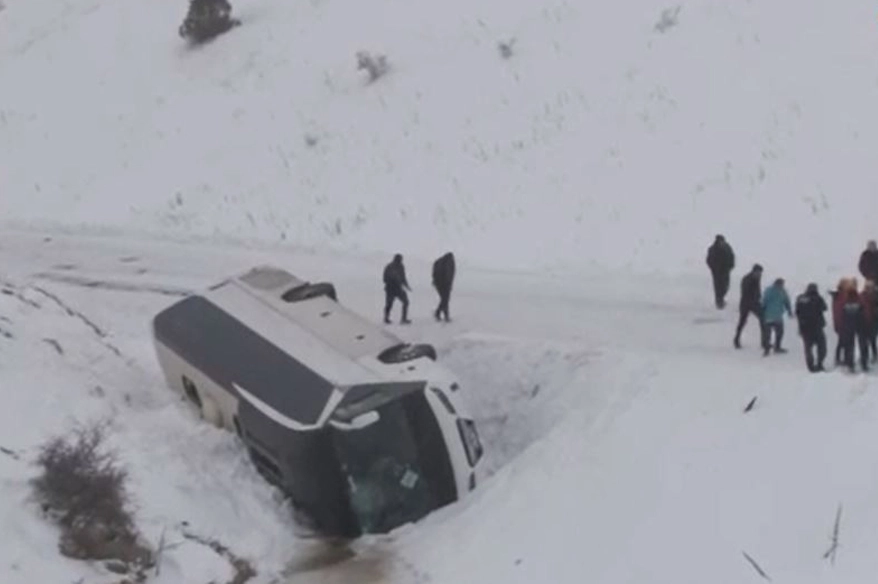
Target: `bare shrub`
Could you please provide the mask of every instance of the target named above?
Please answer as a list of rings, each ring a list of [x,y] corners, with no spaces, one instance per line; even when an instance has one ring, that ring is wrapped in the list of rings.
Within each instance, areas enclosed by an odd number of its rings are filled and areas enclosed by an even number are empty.
[[[43,472],[32,481],[35,494],[45,513],[63,529],[58,549],[67,557],[85,560],[116,560],[125,564],[132,571],[141,570],[151,564],[151,551],[139,543],[133,519],[129,510],[129,498],[126,488],[127,473],[119,464],[115,454],[104,449],[104,427],[99,424],[75,429],[70,436],[52,438],[41,447],[37,462]]]
[[[679,24],[679,15],[682,7],[678,5],[672,8],[667,8],[661,12],[660,19],[654,27],[658,32],[663,33]]]
[[[369,84],[384,76],[390,70],[385,55],[373,55],[367,51],[358,51],[356,54],[358,71],[363,70],[367,72]]]
[[[497,44],[500,55],[503,59],[510,59],[513,55],[513,51],[516,40],[517,39],[513,38],[507,41],[502,41]]]

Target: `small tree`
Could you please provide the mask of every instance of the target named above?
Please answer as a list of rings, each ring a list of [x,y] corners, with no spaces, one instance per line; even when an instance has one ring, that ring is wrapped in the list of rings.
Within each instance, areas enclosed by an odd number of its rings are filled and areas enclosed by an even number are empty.
[[[356,54],[358,71],[363,70],[367,71],[369,83],[372,83],[386,74],[390,70],[385,55],[373,55],[367,51],[358,51]]]
[[[681,10],[681,6],[677,6],[672,8],[667,8],[661,12],[660,19],[654,27],[658,32],[662,33],[679,24],[679,15]]]
[[[516,41],[515,37],[511,39],[506,41],[500,41],[497,46],[498,46],[498,51],[503,59],[508,59],[512,57],[514,52],[514,46]]]

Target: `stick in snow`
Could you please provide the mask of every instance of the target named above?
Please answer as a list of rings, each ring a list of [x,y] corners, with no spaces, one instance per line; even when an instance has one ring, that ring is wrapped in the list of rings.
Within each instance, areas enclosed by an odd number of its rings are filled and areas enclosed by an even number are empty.
[[[744,414],[752,410],[754,406],[758,396],[754,396],[750,402],[747,405],[744,410]]]
[[[757,573],[767,581],[771,581],[771,579],[759,565],[754,559],[745,552],[742,552],[745,558],[757,572]]]
[[[830,559],[831,564],[834,566],[838,545],[840,522],[842,510],[842,505],[840,504],[837,510],[833,531],[830,548],[824,553],[823,558],[826,559]]]

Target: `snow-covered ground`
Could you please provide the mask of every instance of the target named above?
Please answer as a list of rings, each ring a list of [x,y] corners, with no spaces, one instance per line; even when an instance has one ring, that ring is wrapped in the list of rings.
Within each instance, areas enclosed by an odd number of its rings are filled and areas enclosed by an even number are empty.
[[[650,0],[596,4],[496,0],[235,2],[244,26],[199,49],[185,49],[176,34],[186,3],[169,0],[0,0],[0,238],[0,481],[0,583],[113,582],[119,578],[57,554],[57,533],[29,498],[34,453],[43,441],[93,419],[111,421],[110,441],[130,471],[138,524],[154,544],[164,534],[170,544],[155,582],[195,584],[229,579],[228,562],[183,536],[183,530],[218,539],[258,568],[257,584],[367,583],[736,583],[761,581],[752,559],[774,583],[870,582],[878,566],[878,404],[876,376],[806,373],[792,322],[787,333],[788,355],[762,359],[753,323],[745,333],[745,351],[731,350],[735,314],[714,310],[703,255],[715,232],[725,232],[739,255],[731,301],[743,270],[757,260],[766,266],[765,282],[783,275],[794,293],[814,279],[824,290],[854,270],[857,255],[878,224],[873,166],[878,145],[878,28],[873,2],[691,0],[677,6]],[[305,277],[335,281],[341,301],[378,321],[381,307],[380,269],[394,251],[406,253],[416,322],[400,334],[433,343],[466,386],[486,444],[490,477],[473,496],[389,537],[360,541],[358,557],[329,569],[303,572],[314,546],[296,537],[288,510],[251,467],[234,437],[205,425],[163,385],[149,339],[149,318],[177,298],[255,263],[276,262]],[[449,326],[433,323],[428,261],[449,249],[456,251],[460,268]],[[390,75],[367,85],[356,70],[355,52],[362,49],[388,55]],[[842,509],[836,561],[825,560],[839,505]],[[511,58],[503,59],[497,45],[514,39]]]
[[[358,558],[329,569],[279,580],[289,582],[742,582],[759,578],[742,553],[750,554],[776,582],[860,581],[877,567],[873,551],[878,531],[873,490],[878,478],[878,416],[875,378],[834,372],[817,376],[806,373],[794,333],[789,336],[790,355],[763,359],[756,348],[755,329],[744,335],[748,350],[736,352],[729,346],[735,316],[709,307],[706,280],[606,273],[592,279],[464,270],[452,306],[456,320],[448,326],[432,322],[428,265],[410,263],[415,324],[401,334],[437,343],[442,357],[460,374],[473,401],[489,452],[492,477],[469,499],[403,529],[391,540],[363,541]],[[223,541],[261,570],[256,582],[269,582],[308,554],[308,545],[295,538],[288,512],[254,472],[233,437],[203,424],[163,386],[148,338],[148,318],[176,297],[163,294],[206,286],[225,274],[258,262],[275,262],[311,278],[336,280],[341,299],[366,315],[378,315],[381,299],[376,276],[381,267],[359,257],[126,239],[7,232],[0,239],[0,261],[8,294],[0,295],[1,327],[13,337],[0,339],[4,392],[13,407],[3,408],[0,444],[23,458],[2,457],[4,538],[0,559],[3,582],[28,582],[94,575],[89,569],[52,557],[55,534],[28,502],[27,478],[35,472],[26,462],[37,444],[77,422],[109,417],[113,422],[112,442],[131,469],[140,523],[156,541],[164,528],[171,540],[186,520],[190,529]],[[224,561],[192,543],[167,553],[163,582],[204,582],[227,568]],[[838,505],[843,505],[840,551],[834,568],[825,559]],[[755,395],[759,398],[750,414],[742,409]]]

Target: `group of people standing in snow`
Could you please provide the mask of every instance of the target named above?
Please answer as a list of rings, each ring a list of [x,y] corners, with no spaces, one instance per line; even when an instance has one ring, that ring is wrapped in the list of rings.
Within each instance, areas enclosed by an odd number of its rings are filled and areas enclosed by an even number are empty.
[[[408,317],[409,301],[407,292],[412,291],[407,278],[402,254],[397,253],[385,267],[383,273],[383,280],[385,292],[384,323],[391,324],[390,315],[395,301],[399,300],[402,306],[402,313],[400,323],[407,324],[411,322]],[[434,312],[434,317],[437,321],[444,320],[450,322],[450,298],[456,271],[455,258],[452,252],[448,252],[434,261],[432,268],[432,283],[439,295],[439,303]]]
[[[826,321],[825,313],[831,308],[821,295],[816,283],[809,283],[803,292],[792,303],[783,278],[776,278],[763,292],[761,282],[763,267],[756,263],[742,279],[738,321],[733,342],[735,348],[741,349],[741,334],[751,314],[759,321],[763,355],[786,352],[782,345],[784,334],[784,317],[796,317],[799,334],[803,340],[806,364],[810,372],[825,371],[824,362],[827,356]],[[855,371],[857,348],[861,369],[866,372],[878,359],[878,291],[875,284],[878,277],[878,246],[874,240],[869,241],[859,260],[858,268],[865,281],[863,289],[859,290],[857,278],[841,278],[835,291],[830,291],[832,324],[838,338],[835,354],[835,363]],[[716,307],[721,310],[726,307],[725,297],[729,290],[731,273],[735,265],[735,254],[723,235],[719,235],[708,249],[706,261],[712,276]]]

